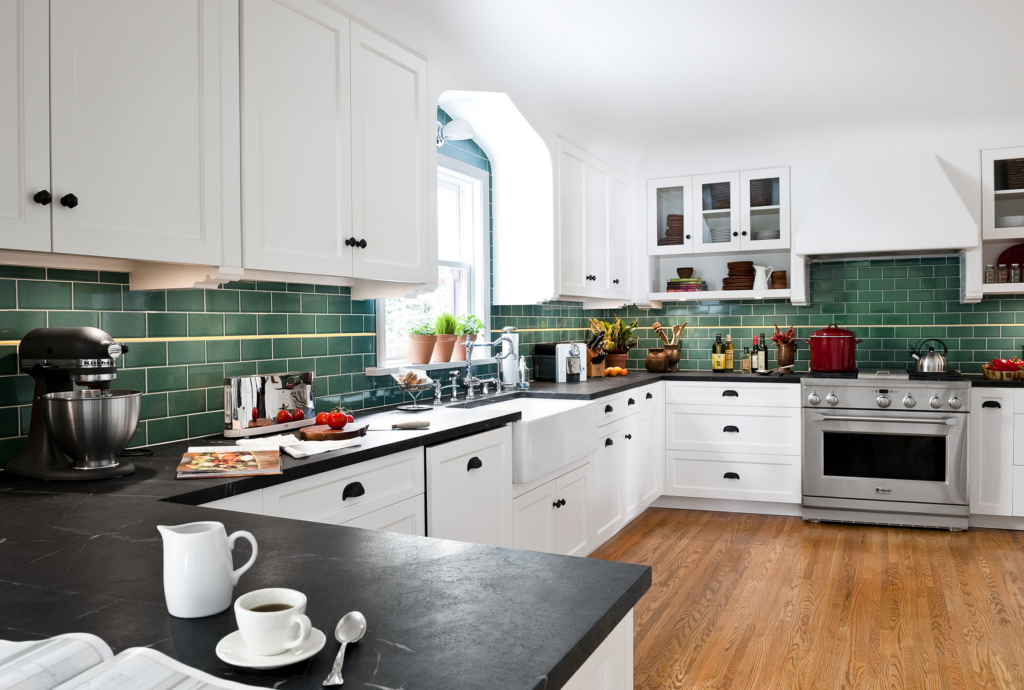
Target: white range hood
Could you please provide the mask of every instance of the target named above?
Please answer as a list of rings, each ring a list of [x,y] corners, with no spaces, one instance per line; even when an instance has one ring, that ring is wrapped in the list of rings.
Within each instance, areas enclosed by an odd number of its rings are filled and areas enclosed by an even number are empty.
[[[834,160],[794,240],[794,252],[799,256],[812,257],[833,255],[854,256],[901,253],[933,253],[971,248],[979,244],[979,227],[945,172],[942,162],[936,155],[926,152],[876,153],[840,156]]]

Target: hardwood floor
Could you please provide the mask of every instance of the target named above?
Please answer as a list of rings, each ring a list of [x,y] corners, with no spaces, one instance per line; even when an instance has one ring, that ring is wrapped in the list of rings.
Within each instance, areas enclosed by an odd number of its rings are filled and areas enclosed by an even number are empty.
[[[653,586],[635,608],[634,677],[636,690],[730,688],[752,690],[850,688],[917,688],[929,690],[1024,687],[1024,532],[975,529],[960,533],[900,528],[805,523],[799,518],[650,508],[592,554],[593,558],[649,564],[653,569]]]

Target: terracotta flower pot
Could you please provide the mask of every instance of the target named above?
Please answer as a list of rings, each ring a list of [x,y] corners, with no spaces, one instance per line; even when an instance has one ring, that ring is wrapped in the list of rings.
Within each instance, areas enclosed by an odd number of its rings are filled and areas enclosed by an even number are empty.
[[[784,343],[777,345],[777,362],[779,367],[793,365],[795,359],[796,343]]]
[[[432,352],[430,362],[447,362],[451,361],[454,348],[455,348],[457,336],[453,334],[440,334],[435,337],[437,339]]]
[[[407,348],[410,361],[413,364],[429,364],[434,347],[438,337],[434,335],[411,335]]]
[[[451,359],[451,361],[466,361],[466,348],[459,344],[467,341],[467,336],[469,340],[475,342],[477,339],[477,334],[473,334],[468,336],[464,335],[457,338]]]
[[[606,359],[606,367],[613,367],[626,368],[626,365],[628,354],[609,354]]]

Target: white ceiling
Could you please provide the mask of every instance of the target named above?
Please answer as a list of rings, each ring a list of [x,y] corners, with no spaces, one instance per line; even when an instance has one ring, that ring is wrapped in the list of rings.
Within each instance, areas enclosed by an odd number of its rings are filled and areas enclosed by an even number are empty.
[[[752,1],[626,0],[328,0],[354,18],[428,58],[432,98],[449,89],[505,92],[547,140],[560,133],[628,171],[634,170],[653,147],[754,137],[793,136],[811,129],[954,123],[983,127],[985,122],[1024,122],[1024,0],[856,0],[850,3],[815,0]]]

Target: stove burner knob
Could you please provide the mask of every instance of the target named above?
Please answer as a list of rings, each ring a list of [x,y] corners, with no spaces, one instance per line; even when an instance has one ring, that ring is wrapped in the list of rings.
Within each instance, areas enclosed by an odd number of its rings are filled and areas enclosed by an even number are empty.
[[[833,393],[830,392],[826,397],[825,401],[828,405],[833,406],[838,405],[839,401],[838,397]]]
[[[809,404],[814,405],[818,405],[821,401],[820,397],[817,393],[813,392],[807,398]]]
[[[891,400],[888,396],[884,395],[880,395],[876,400],[879,407],[884,408],[888,408],[891,404]]]
[[[908,408],[912,408],[916,406],[916,399],[911,396],[913,395],[907,395],[903,401],[904,406]]]
[[[949,406],[953,409],[956,410],[961,408],[963,403],[961,399],[954,395],[948,402]]]
[[[931,407],[937,409],[942,407],[942,401],[939,397],[935,396],[930,399],[929,403]]]

